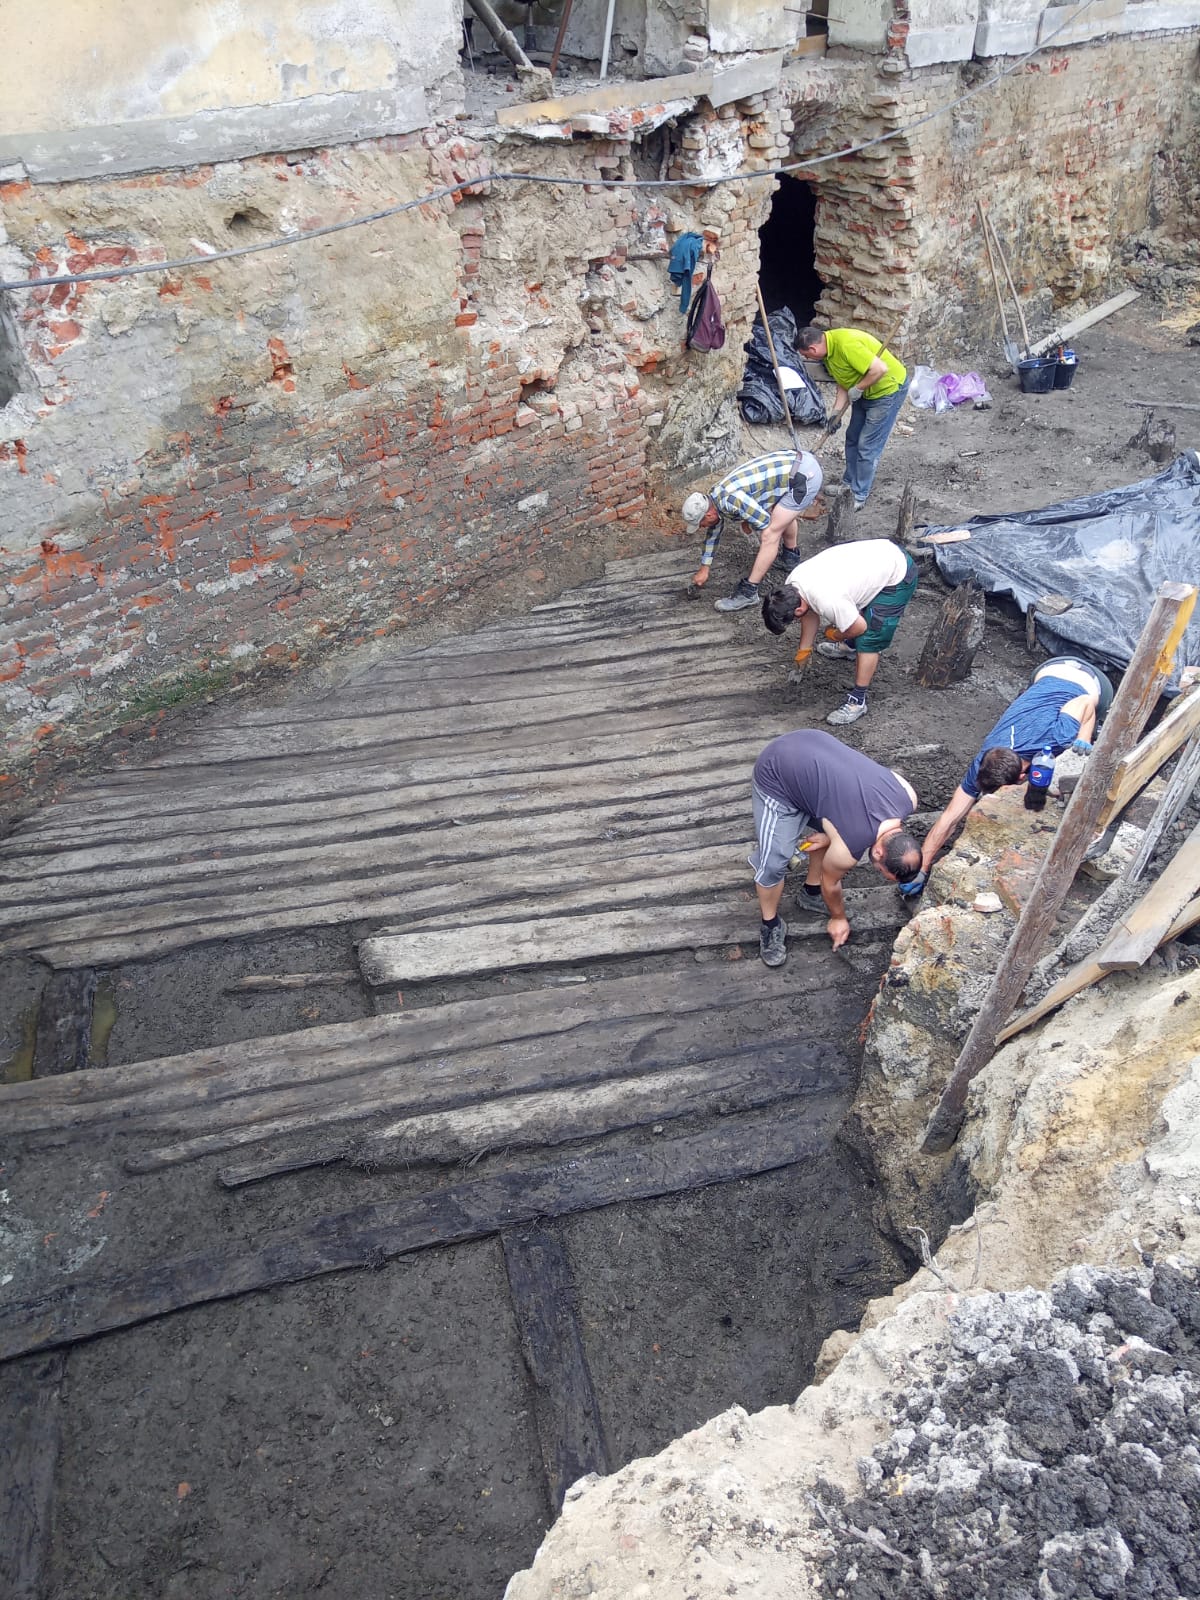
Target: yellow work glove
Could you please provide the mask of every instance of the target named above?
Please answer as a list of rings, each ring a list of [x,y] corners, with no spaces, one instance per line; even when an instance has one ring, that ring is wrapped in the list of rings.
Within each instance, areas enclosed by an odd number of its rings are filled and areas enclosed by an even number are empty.
[[[834,642],[843,642],[843,634],[841,630],[833,626],[827,626],[824,631],[824,639]]]
[[[801,648],[795,654],[794,661],[797,666],[804,666],[808,661],[812,654],[812,648]]]

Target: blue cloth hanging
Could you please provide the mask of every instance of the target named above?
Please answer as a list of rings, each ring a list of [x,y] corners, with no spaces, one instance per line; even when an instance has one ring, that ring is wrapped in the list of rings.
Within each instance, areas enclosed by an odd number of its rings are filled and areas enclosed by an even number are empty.
[[[668,267],[671,282],[680,286],[680,313],[686,313],[690,304],[693,274],[704,246],[704,240],[700,234],[689,232],[680,236],[671,249]]]

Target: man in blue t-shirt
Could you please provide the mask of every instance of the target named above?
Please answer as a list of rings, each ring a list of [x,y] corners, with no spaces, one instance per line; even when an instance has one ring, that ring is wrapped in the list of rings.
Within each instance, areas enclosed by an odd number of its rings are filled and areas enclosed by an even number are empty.
[[[1029,688],[1011,704],[989,732],[951,800],[923,842],[921,887],[935,857],[980,796],[1025,781],[1032,758],[1047,748],[1055,755],[1070,747],[1089,752],[1096,723],[1111,703],[1114,688],[1107,677],[1082,659],[1063,657],[1051,660],[1037,671]]]

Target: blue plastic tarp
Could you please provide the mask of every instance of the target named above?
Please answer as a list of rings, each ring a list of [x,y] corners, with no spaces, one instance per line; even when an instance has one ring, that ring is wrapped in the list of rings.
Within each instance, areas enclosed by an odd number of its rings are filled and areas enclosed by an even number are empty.
[[[970,530],[970,540],[934,547],[939,572],[953,585],[972,579],[990,594],[1011,596],[1022,611],[1046,595],[1060,595],[1073,603],[1057,616],[1036,614],[1039,639],[1052,651],[1080,652],[1103,668],[1121,670],[1128,664],[1161,583],[1172,580],[1200,586],[1200,454],[1187,450],[1159,475],[1127,486],[1025,512],[977,517],[955,526]],[[1200,606],[1178,650],[1169,692],[1176,692],[1182,667],[1200,663]]]

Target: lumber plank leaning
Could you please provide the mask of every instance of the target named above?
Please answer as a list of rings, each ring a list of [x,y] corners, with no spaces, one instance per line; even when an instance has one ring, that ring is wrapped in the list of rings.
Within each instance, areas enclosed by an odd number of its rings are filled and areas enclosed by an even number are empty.
[[[1135,970],[1143,964],[1163,940],[1176,918],[1200,888],[1200,825],[1199,823],[1149,890],[1114,929],[1096,958],[1102,971]]]
[[[569,1486],[588,1473],[606,1474],[611,1468],[602,1419],[587,1361],[576,1307],[570,1266],[562,1240],[553,1227],[536,1227],[506,1230],[501,1237],[511,1299],[516,1318],[524,1362],[534,1389],[534,1412],[551,1513],[557,1516]]]
[[[1180,695],[1162,720],[1119,763],[1113,775],[1097,825],[1097,831],[1103,831],[1176,751],[1200,729],[1200,682]]]
[[[997,1046],[1005,1043],[1037,1022],[1071,998],[1103,979],[1108,973],[1095,955],[1080,962],[1067,973],[1033,1006],[1017,1015],[997,1036]],[[1158,943],[1160,948],[1200,922],[1200,895],[1190,901],[1176,917]]]
[[[1028,353],[1032,356],[1040,355],[1055,345],[1068,341],[1078,333],[1083,331],[1118,311],[1139,298],[1139,290],[1126,290],[1104,302],[1099,306],[1076,317],[1032,345]]]
[[[802,1109],[786,1115],[777,1105],[765,1113],[733,1118],[701,1133],[651,1143],[629,1151],[591,1155],[436,1190],[408,1200],[367,1206],[310,1220],[303,1226],[271,1235],[255,1251],[215,1251],[163,1263],[125,1275],[75,1281],[45,1295],[0,1306],[0,1360],[68,1344],[189,1307],[326,1274],[371,1266],[416,1250],[459,1243],[527,1222],[719,1184],[790,1166],[819,1154],[828,1145],[829,1129],[814,1130]]]
[[[1172,668],[1175,653],[1194,608],[1197,594],[1195,586],[1174,582],[1162,584],[1108,715],[1037,877],[920,1145],[925,1154],[943,1153],[953,1145],[961,1128],[970,1083],[992,1057],[999,1031],[1007,1021],[1037,961],[1095,830],[1117,762],[1138,738]]]

